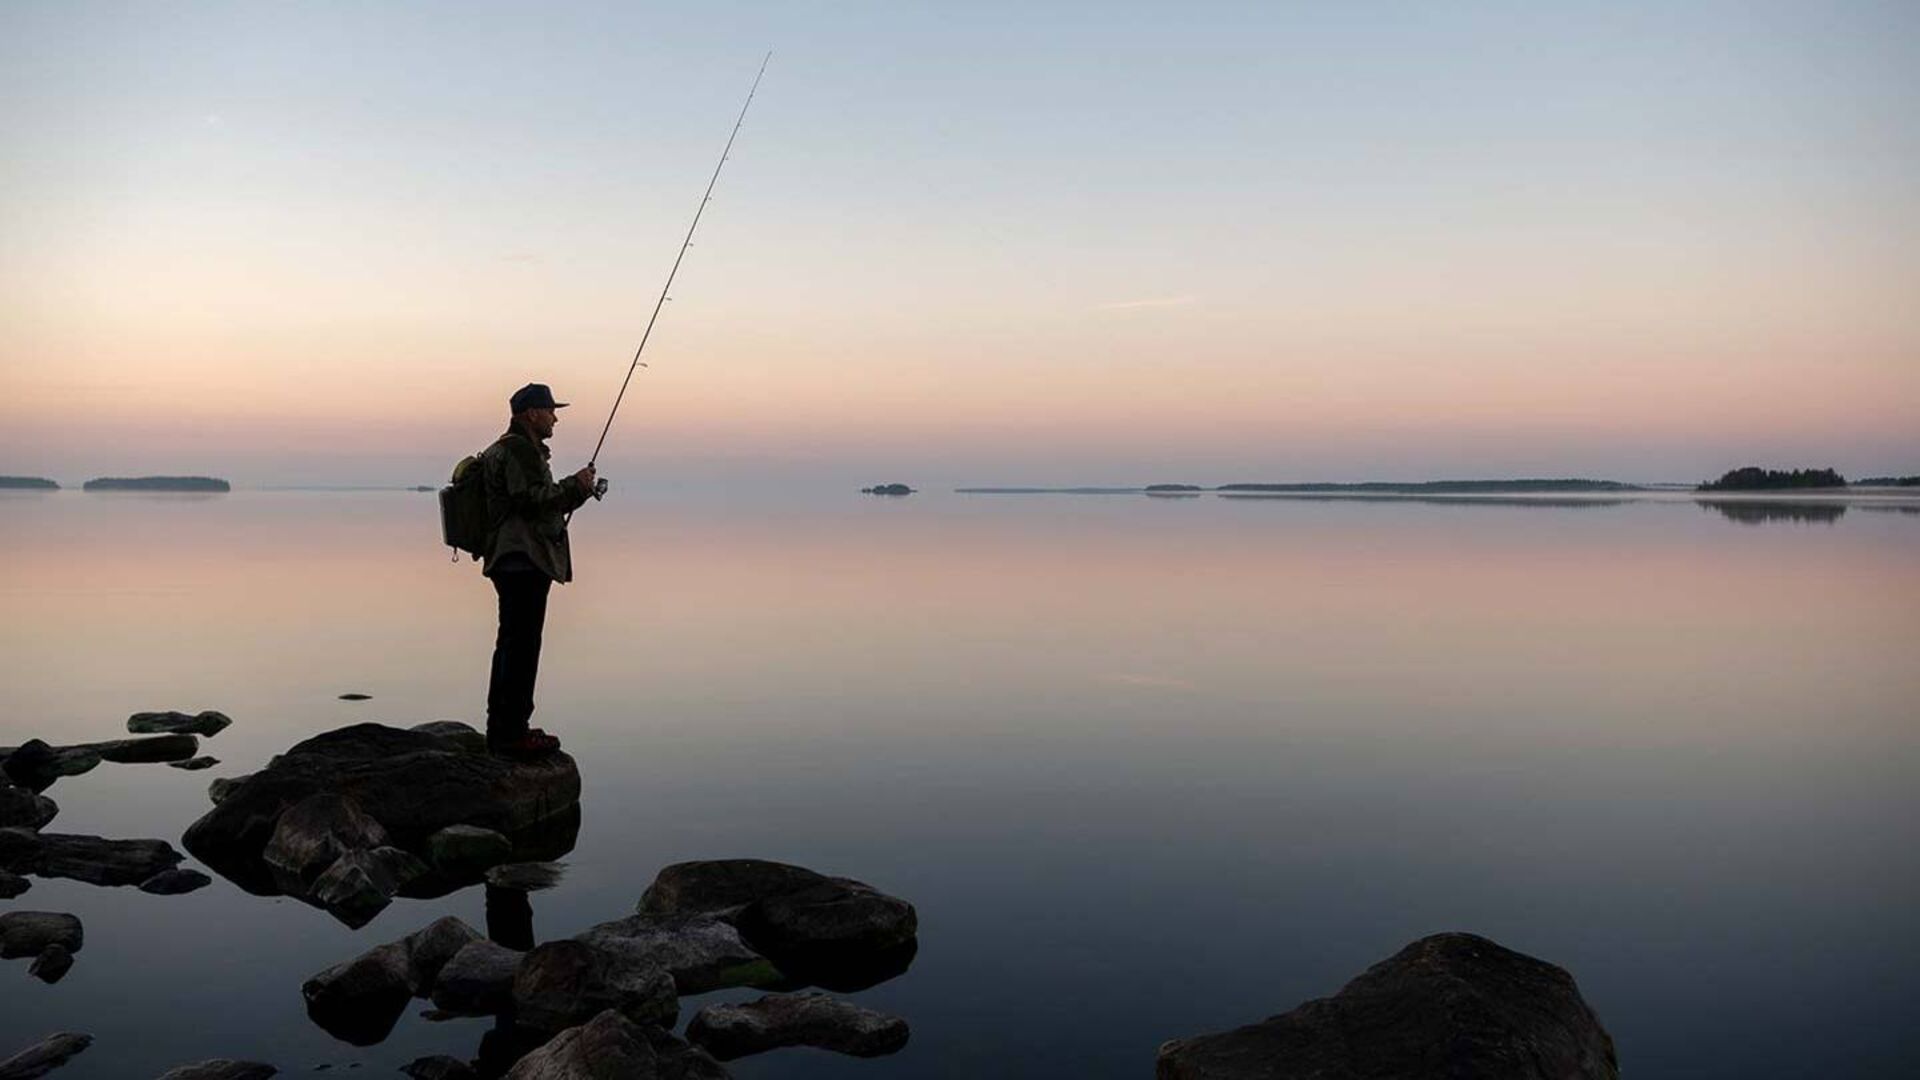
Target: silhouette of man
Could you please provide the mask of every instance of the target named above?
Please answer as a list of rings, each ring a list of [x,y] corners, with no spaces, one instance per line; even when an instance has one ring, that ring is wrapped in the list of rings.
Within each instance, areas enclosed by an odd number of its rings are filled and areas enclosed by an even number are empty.
[[[555,401],[548,386],[532,382],[514,393],[510,400],[512,417],[507,431],[480,455],[489,519],[498,523],[490,539],[482,569],[498,595],[499,625],[492,660],[487,706],[487,740],[492,753],[515,757],[535,756],[557,750],[560,740],[539,729],[529,727],[548,595],[552,583],[572,580],[566,516],[595,495],[595,469],[590,465],[556,483],[549,465],[550,451],[546,445],[557,423],[557,410],[567,406]]]

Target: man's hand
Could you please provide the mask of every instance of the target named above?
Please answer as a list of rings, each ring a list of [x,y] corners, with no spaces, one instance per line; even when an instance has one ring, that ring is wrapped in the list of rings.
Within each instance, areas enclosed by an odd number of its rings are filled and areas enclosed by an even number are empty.
[[[581,487],[585,491],[590,494],[594,491],[596,476],[596,468],[590,464],[574,474],[573,478]]]

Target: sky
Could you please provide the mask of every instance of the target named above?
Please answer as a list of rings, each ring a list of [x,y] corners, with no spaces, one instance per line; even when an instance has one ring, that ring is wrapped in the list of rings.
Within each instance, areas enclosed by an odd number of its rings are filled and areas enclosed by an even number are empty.
[[[773,58],[602,455],[602,473],[625,484],[1092,484],[1554,476],[1696,481],[1743,464],[1920,473],[1920,6],[1911,3],[839,4],[115,4],[8,0],[0,25],[0,472],[54,477],[205,472],[243,485],[432,483],[500,431],[512,389],[542,380],[570,403],[554,441],[556,468],[585,462],[763,53]]]

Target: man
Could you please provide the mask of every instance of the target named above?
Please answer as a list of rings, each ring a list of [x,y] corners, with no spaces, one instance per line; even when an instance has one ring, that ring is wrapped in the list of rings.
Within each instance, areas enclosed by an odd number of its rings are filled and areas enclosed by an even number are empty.
[[[529,726],[548,594],[552,583],[572,580],[566,516],[595,495],[595,469],[590,465],[556,483],[552,475],[546,443],[557,423],[558,404],[547,385],[534,383],[523,387],[510,398],[512,417],[508,430],[480,456],[490,521],[498,523],[488,546],[482,571],[492,582],[499,602],[499,626],[492,661],[487,707],[488,749],[502,756],[532,757],[558,750],[559,739]]]

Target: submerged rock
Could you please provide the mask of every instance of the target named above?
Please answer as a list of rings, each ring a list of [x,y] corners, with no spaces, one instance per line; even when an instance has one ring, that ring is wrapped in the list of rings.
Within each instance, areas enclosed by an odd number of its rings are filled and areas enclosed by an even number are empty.
[[[12,959],[38,955],[50,946],[58,945],[70,952],[78,952],[85,941],[81,921],[71,914],[29,911],[0,912],[0,958]]]
[[[580,788],[577,766],[565,753],[527,762],[515,762],[471,750],[449,735],[404,730],[366,723],[331,731],[299,743],[254,774],[219,792],[218,803],[185,832],[185,846],[201,861],[250,890],[270,894],[281,890],[263,856],[289,809],[314,796],[329,795],[350,803],[384,830],[389,844],[417,854],[425,851],[426,838],[443,828],[465,824],[491,829],[519,840],[520,833],[576,817]],[[277,857],[317,870],[294,850],[281,850]],[[564,840],[571,847],[571,829]]]
[[[678,1017],[678,999],[673,978],[665,969],[641,956],[618,950],[600,948],[580,941],[566,940],[543,943],[525,956],[516,973],[512,989],[516,1018],[522,1025],[554,1032],[581,1024],[610,1008],[635,1021],[671,1027]]]
[[[184,761],[169,762],[169,767],[187,771],[199,771],[220,764],[219,759],[209,756],[197,756]]]
[[[491,1015],[509,1010],[513,1003],[513,987],[516,973],[525,954],[485,938],[464,944],[440,970],[431,988],[431,1000],[437,1008],[450,1013],[462,1015]]]
[[[193,714],[170,710],[166,711],[133,713],[125,725],[130,734],[180,733],[211,737],[233,724],[231,718],[218,711],[208,710]]]
[[[786,995],[770,995],[742,1005],[709,1005],[697,1013],[687,1028],[687,1037],[723,1061],[781,1047],[806,1045],[859,1057],[872,1057],[895,1053],[907,1043],[910,1034],[906,1021],[818,992]]]
[[[505,862],[511,857],[513,845],[510,839],[497,831],[469,825],[453,825],[435,832],[428,840],[428,857],[435,868],[452,873],[481,873],[491,867]]]
[[[307,896],[349,925],[356,927],[364,925],[388,905],[401,889],[427,872],[426,866],[407,852],[389,845],[368,851],[350,851],[342,855],[312,884]]]
[[[1156,1067],[1158,1080],[1246,1080],[1287,1077],[1473,1077],[1491,1080],[1616,1080],[1619,1072],[1612,1041],[1566,971],[1469,933],[1445,933],[1423,938],[1367,970],[1332,997],[1310,1001],[1285,1014],[1231,1031],[1170,1041],[1160,1047]]]
[[[139,885],[141,891],[155,895],[178,895],[192,892],[211,884],[212,878],[198,870],[174,868],[157,874]]]
[[[278,1073],[278,1069],[269,1064],[228,1059],[212,1059],[192,1064],[178,1066],[162,1074],[158,1080],[266,1080]]]
[[[58,805],[50,798],[0,778],[0,827],[21,827],[31,829],[39,829],[51,822],[58,812]]]
[[[398,1070],[414,1080],[478,1080],[480,1074],[465,1062],[447,1055],[436,1055],[416,1059]]]
[[[72,1033],[60,1033],[48,1037],[0,1062],[0,1080],[33,1080],[62,1065],[89,1047],[94,1039],[91,1035]]]
[[[428,994],[441,969],[466,944],[480,938],[477,932],[456,917],[445,917],[399,940],[375,948],[313,976],[301,986],[309,1017],[329,1034],[355,1045],[372,1045],[384,1039],[412,998]]]
[[[51,944],[41,951],[30,966],[29,975],[49,984],[57,983],[73,966],[74,960],[71,950],[60,944]]]
[[[102,886],[137,885],[180,863],[182,855],[162,840],[109,840],[94,836],[41,833],[15,828],[0,829],[0,868],[14,873],[71,879]]]
[[[567,1029],[520,1060],[507,1074],[507,1080],[599,1080],[619,1077],[623,1080],[726,1080],[729,1074],[703,1050],[689,1046],[662,1029],[633,1022],[611,1008],[580,1025]]]
[[[681,996],[725,988],[743,986],[776,986],[785,977],[768,959],[745,944],[737,928],[718,916],[660,917],[637,915],[600,924],[574,937],[600,949],[622,952],[668,970]]]

